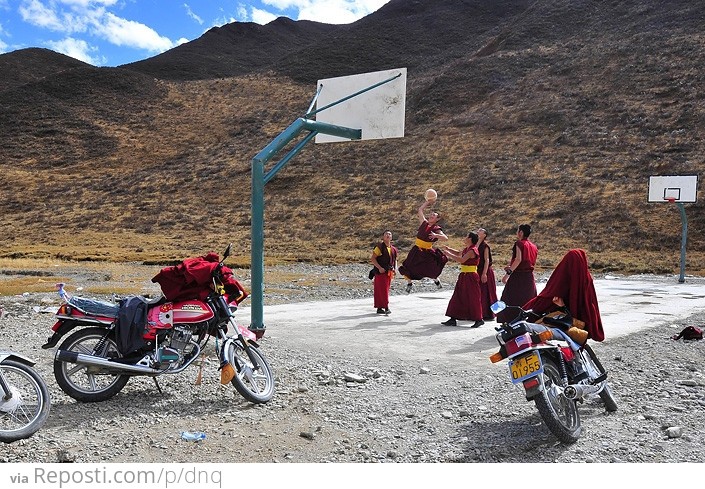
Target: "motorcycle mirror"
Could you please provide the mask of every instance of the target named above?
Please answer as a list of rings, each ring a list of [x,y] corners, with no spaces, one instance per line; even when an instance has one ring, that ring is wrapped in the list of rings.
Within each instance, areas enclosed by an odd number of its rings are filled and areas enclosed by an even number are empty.
[[[490,307],[493,313],[497,314],[502,311],[508,306],[505,305],[507,304],[502,301],[497,301],[497,302],[491,305]]]
[[[224,261],[230,255],[232,247],[232,243],[230,243],[227,247],[223,254],[223,256],[222,260]]]

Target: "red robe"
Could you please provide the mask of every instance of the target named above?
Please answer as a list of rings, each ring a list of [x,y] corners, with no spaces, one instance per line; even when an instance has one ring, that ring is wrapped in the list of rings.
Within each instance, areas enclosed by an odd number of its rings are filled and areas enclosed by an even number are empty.
[[[375,266],[373,278],[373,289],[374,307],[377,308],[389,309],[389,295],[396,265],[397,255],[398,252],[396,247],[391,245],[389,250],[383,241],[375,246],[381,251],[381,255],[377,256],[377,261],[379,265],[386,269],[386,273],[380,273]],[[391,256],[389,252],[391,249]]]
[[[512,262],[516,257],[516,248],[520,248],[522,255],[522,260],[517,267],[509,277],[502,294],[501,300],[510,306],[521,306],[537,295],[537,291],[533,272],[538,253],[536,245],[527,239],[517,240],[513,248]],[[516,309],[509,308],[497,314],[497,322],[508,322],[514,319],[518,314]]]
[[[159,284],[166,299],[170,301],[177,301],[193,299],[205,299],[212,290],[212,274],[220,260],[218,254],[211,252],[201,257],[186,259],[177,265],[163,268],[151,281]],[[236,300],[238,304],[249,295],[244,288],[234,277],[231,269],[224,266],[222,270],[223,284],[230,301]]]
[[[480,277],[481,301],[484,320],[493,320],[495,316],[490,307],[493,304],[498,300],[496,288],[496,278],[492,266],[492,255],[490,246],[484,241],[478,246],[478,250],[480,258],[478,265],[478,274]],[[487,269],[487,282],[483,283],[481,279],[484,268],[484,250],[488,249],[489,261],[489,265]]]
[[[538,313],[550,312],[558,308],[553,302],[553,297],[561,297],[574,318],[585,322],[589,337],[595,341],[604,341],[604,334],[593,279],[590,273],[585,251],[581,249],[570,249],[555,268],[541,293],[523,305],[523,309],[532,309]]]
[[[398,272],[412,280],[420,280],[427,277],[428,278],[436,279],[441,273],[447,261],[447,257],[439,250],[435,248],[424,249],[414,245],[400,267]],[[425,220],[421,224],[417,232],[416,238],[431,243],[437,241],[437,238],[431,238],[430,232],[438,233],[443,229],[437,224],[432,225]]]
[[[477,321],[483,319],[481,300],[480,279],[478,272],[461,272],[458,276],[454,291],[446,310],[446,316],[461,320],[470,320]],[[462,265],[477,265],[479,262],[479,254],[477,248],[473,246],[465,249],[461,252],[461,256],[466,254],[471,248],[475,253],[475,257],[469,259],[462,263]]]

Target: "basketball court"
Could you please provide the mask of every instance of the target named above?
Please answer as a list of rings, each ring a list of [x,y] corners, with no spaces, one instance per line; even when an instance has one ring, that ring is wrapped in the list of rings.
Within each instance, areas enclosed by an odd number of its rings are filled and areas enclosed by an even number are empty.
[[[444,313],[452,292],[452,286],[435,292],[394,295],[390,297],[391,314],[387,316],[376,315],[371,298],[339,301],[299,303],[267,306],[265,312],[268,321],[266,338],[275,337],[296,348],[342,354],[358,357],[416,360],[420,365],[445,363],[449,368],[467,368],[468,364],[491,367],[488,357],[498,349],[494,336],[496,323],[489,322],[477,329],[469,328],[471,322],[460,322],[457,327],[443,326],[439,323],[446,319]],[[635,333],[662,324],[672,324],[673,333],[663,337],[663,341],[671,341],[669,336],[682,330],[684,320],[695,313],[705,311],[705,278],[688,278],[687,283],[679,283],[674,277],[639,276],[630,278],[612,277],[594,280],[607,342],[624,335]],[[542,289],[545,283],[538,283],[538,290]],[[242,308],[240,313],[247,314],[246,308]],[[503,287],[498,287],[499,296]]]

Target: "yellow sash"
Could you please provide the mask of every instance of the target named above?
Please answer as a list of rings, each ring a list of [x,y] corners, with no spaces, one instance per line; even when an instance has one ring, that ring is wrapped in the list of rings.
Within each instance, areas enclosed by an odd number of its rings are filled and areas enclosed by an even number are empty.
[[[431,249],[433,243],[416,238],[415,243],[416,246],[422,249]]]
[[[475,265],[461,265],[460,268],[460,272],[463,273],[468,273],[477,272],[477,266]]]

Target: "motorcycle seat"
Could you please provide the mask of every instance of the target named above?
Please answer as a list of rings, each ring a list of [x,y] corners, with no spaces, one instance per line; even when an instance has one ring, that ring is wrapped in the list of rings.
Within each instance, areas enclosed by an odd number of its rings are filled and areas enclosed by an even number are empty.
[[[87,314],[108,317],[117,318],[119,312],[120,306],[117,304],[99,300],[73,296],[69,301],[69,304],[74,307]]]

